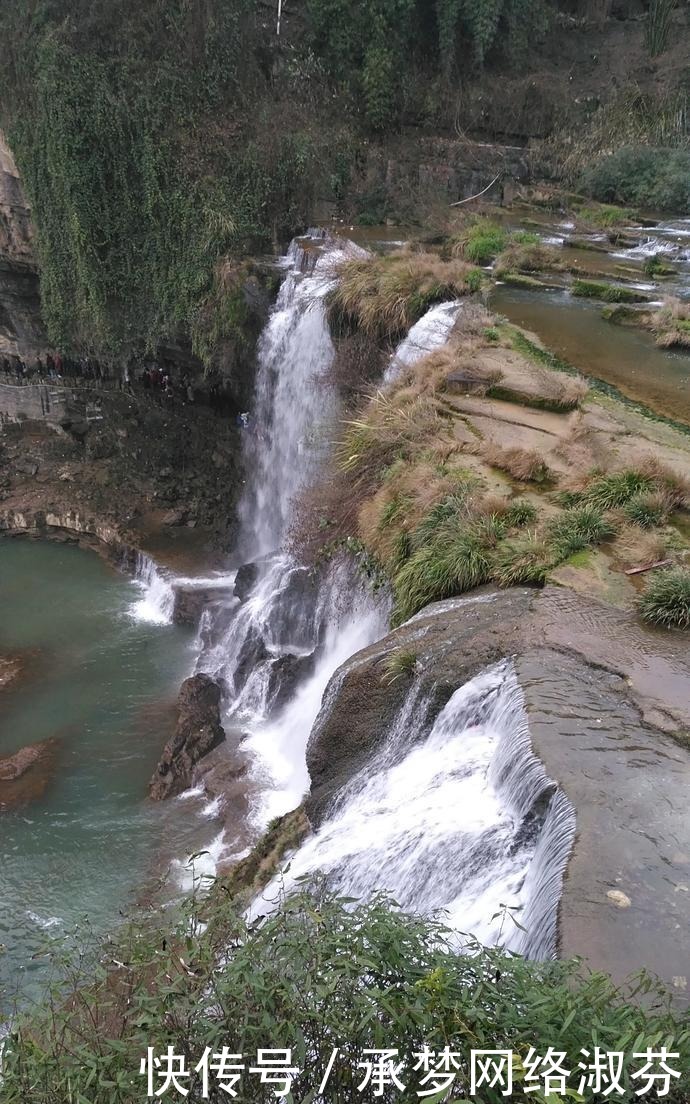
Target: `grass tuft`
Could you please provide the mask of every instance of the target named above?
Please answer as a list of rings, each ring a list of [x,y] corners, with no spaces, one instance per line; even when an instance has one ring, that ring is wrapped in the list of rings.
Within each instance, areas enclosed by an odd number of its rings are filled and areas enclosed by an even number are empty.
[[[682,565],[658,571],[650,580],[638,603],[638,609],[644,621],[670,628],[690,629],[690,570]]]
[[[614,529],[598,509],[590,505],[569,509],[552,521],[547,528],[549,542],[557,558],[562,561],[577,552],[588,548],[612,535]]]
[[[508,235],[503,227],[485,218],[479,218],[467,226],[455,240],[453,248],[453,255],[462,257],[467,261],[479,265],[486,265],[498,255],[506,247],[508,240]]]
[[[327,299],[332,320],[344,319],[348,324],[353,324],[372,337],[393,338],[407,331],[434,303],[458,298],[480,289],[482,274],[459,259],[443,260],[434,254],[402,251],[383,256],[348,259],[337,268],[338,283]]]
[[[594,479],[587,488],[583,497],[590,505],[595,506],[602,510],[608,510],[623,506],[632,499],[653,489],[654,482],[652,477],[638,470],[627,469],[622,471],[600,476]]]
[[[530,584],[543,586],[548,572],[553,565],[552,553],[547,544],[535,533],[528,532],[520,537],[503,541],[492,561],[492,578],[501,587]]]
[[[507,473],[516,480],[543,483],[552,478],[552,474],[543,459],[536,451],[517,447],[504,447],[490,443],[484,446],[482,455],[488,464]]]
[[[384,665],[384,674],[383,681],[385,685],[392,685],[397,681],[404,678],[411,677],[417,669],[417,655],[412,649],[400,649],[386,658]]]

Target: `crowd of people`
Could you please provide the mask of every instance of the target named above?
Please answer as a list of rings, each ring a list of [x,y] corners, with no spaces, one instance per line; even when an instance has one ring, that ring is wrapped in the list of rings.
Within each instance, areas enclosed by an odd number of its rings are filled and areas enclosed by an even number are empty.
[[[6,354],[0,357],[0,371],[7,381],[14,384],[43,384],[77,386],[89,386],[119,390],[131,393],[142,392],[153,399],[171,405],[196,403],[210,407],[215,412],[224,416],[239,416],[237,405],[224,379],[204,379],[201,383],[187,373],[151,360],[144,361],[132,359],[123,368],[105,364],[87,356],[77,357],[48,352],[31,358],[23,358],[16,354]]]

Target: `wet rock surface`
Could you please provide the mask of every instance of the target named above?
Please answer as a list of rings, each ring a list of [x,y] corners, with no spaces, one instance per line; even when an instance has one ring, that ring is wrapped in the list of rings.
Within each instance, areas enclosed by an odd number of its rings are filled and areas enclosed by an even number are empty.
[[[219,685],[206,674],[197,674],[185,680],[181,688],[177,703],[178,717],[175,735],[166,745],[149,787],[149,795],[154,800],[161,800],[178,795],[192,784],[194,769],[198,762],[225,740],[225,733],[220,722],[220,709],[221,691]]]
[[[618,982],[644,966],[675,988],[679,1000],[687,999],[690,950],[690,819],[686,814],[690,772],[690,754],[680,741],[690,725],[690,659],[684,634],[648,631],[631,615],[555,586],[539,591],[524,589],[485,593],[432,605],[382,640],[352,657],[333,677],[307,748],[312,788],[306,807],[310,820],[318,827],[336,795],[376,749],[409,690],[411,676],[386,677],[386,662],[399,651],[415,653],[417,674],[433,717],[457,687],[500,658],[513,655],[526,702],[534,751],[577,811],[577,835],[564,880],[560,911],[559,950],[563,956],[581,955],[592,968],[608,970]]]
[[[42,797],[48,787],[56,769],[59,746],[59,740],[49,739],[21,748],[11,756],[0,758],[0,813],[14,810]]]
[[[690,820],[686,812],[690,772],[690,753],[643,721],[622,676],[595,668],[576,656],[535,649],[517,658],[517,672],[526,697],[534,750],[552,777],[556,777],[577,811],[577,839],[567,870],[560,910],[560,951],[564,956],[581,955],[591,968],[608,971],[618,983],[642,965],[672,985],[680,998],[690,999]]]

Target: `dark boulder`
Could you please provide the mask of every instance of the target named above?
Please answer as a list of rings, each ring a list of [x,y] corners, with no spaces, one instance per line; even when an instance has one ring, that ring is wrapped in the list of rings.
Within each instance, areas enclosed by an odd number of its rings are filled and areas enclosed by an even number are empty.
[[[191,785],[195,766],[206,755],[224,741],[225,733],[220,721],[221,688],[209,675],[197,674],[187,679],[182,685],[178,699],[178,719],[175,734],[166,745],[149,787],[149,795],[154,800],[160,800],[180,794]]]

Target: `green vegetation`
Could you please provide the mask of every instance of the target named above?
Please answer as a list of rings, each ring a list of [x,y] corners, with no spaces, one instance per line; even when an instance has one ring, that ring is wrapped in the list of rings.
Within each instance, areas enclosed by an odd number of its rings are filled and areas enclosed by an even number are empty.
[[[329,296],[329,307],[333,321],[356,326],[370,336],[393,338],[406,331],[435,303],[469,294],[477,290],[481,282],[481,273],[459,260],[444,261],[435,255],[400,251],[374,258],[368,257],[347,260],[339,267],[339,282]]]
[[[632,209],[609,204],[602,204],[595,207],[585,206],[581,207],[578,212],[578,219],[595,226],[602,228],[610,228],[635,219],[637,213]]]
[[[613,527],[594,506],[580,506],[567,510],[549,524],[547,531],[550,544],[557,560],[565,560],[575,553],[588,548],[612,535]]]
[[[543,585],[549,572],[554,565],[552,550],[544,540],[535,532],[528,532],[522,536],[506,540],[500,544],[492,561],[492,578],[500,586],[504,587],[522,585]]]
[[[654,484],[651,476],[633,469],[627,469],[620,472],[597,476],[589,483],[584,496],[589,504],[603,510],[609,510],[624,505],[637,496],[652,489]]]
[[[648,622],[670,628],[690,629],[690,570],[684,566],[679,566],[657,571],[651,578],[639,600],[638,607],[642,618]]]
[[[628,520],[645,529],[651,529],[664,524],[668,520],[669,512],[669,503],[663,494],[653,493],[651,494],[641,494],[632,498],[624,505],[623,510]]]
[[[453,252],[474,264],[485,265],[495,258],[506,246],[508,242],[508,233],[503,227],[486,219],[481,218],[472,222],[454,239]]]
[[[671,31],[673,13],[676,7],[676,0],[651,0],[648,11],[645,38],[647,48],[651,57],[656,57],[664,52],[667,48]]]
[[[405,649],[401,649],[388,656],[384,664],[384,683],[390,685],[403,678],[408,678],[414,674],[417,668],[417,654],[413,650]]]
[[[368,1049],[398,1050],[408,1094],[416,1100],[423,1071],[413,1072],[423,1046],[457,1053],[456,1097],[467,1090],[471,1049],[511,1049],[515,1054],[513,1099],[524,1104],[536,1097],[525,1082],[524,1059],[532,1046],[541,1055],[550,1047],[568,1054],[572,1089],[578,1089],[580,1051],[597,1045],[627,1054],[622,1076],[627,1104],[635,1100],[634,1053],[663,1045],[681,1057],[673,1064],[683,1071],[665,1098],[671,1104],[686,1102],[690,1088],[690,1026],[687,1013],[672,1010],[668,994],[643,974],[618,988],[605,975],[584,973],[576,961],[528,962],[501,949],[470,948],[476,953],[458,954],[449,942],[450,933],[436,923],[404,914],[383,899],[351,907],[331,898],[302,895],[287,900],[264,923],[248,925],[219,882],[207,903],[187,902],[185,920],[176,927],[169,913],[132,925],[106,947],[54,952],[59,963],[68,967],[69,988],[55,989],[40,1009],[15,1024],[3,1057],[3,1100],[5,1104],[134,1103],[146,1095],[146,1077],[140,1074],[140,1060],[151,1046],[154,1056],[171,1052],[185,1056],[185,1069],[193,1068],[208,1047],[243,1054],[248,1068],[265,1045],[290,1048],[297,1069],[290,1100],[314,1100],[334,1049],[338,1048],[328,1087],[329,1100],[393,1101],[401,1098],[397,1087],[376,1098],[373,1081],[359,1093]],[[261,1104],[275,1099],[276,1084],[264,1084],[246,1070],[238,1087],[242,1098]],[[485,1104],[501,1104],[500,1087],[482,1089]],[[595,1096],[587,1089],[581,1099],[590,1104]],[[191,1095],[200,1098],[199,1079]]]
[[[657,253],[652,256],[647,258],[643,266],[643,271],[645,275],[651,278],[668,276],[676,274],[676,269],[664,262],[663,257]]]
[[[600,299],[610,303],[631,303],[649,301],[649,296],[643,292],[620,286],[616,286],[603,282],[579,279],[574,279],[572,286],[572,295],[579,297]]]
[[[0,17],[0,63],[4,120],[30,197],[37,226],[44,312],[51,341],[61,348],[76,345],[119,356],[138,343],[150,346],[183,330],[191,333],[198,352],[207,356],[209,331],[216,338],[242,328],[220,280],[224,257],[269,247],[276,234],[288,234],[307,213],[316,167],[326,148],[301,127],[264,129],[263,115],[270,112],[270,85],[262,74],[258,52],[261,33],[248,0],[214,0],[204,8],[178,0],[162,7],[143,4],[55,0],[30,13],[19,0],[8,0]]]
[[[583,173],[581,184],[582,188],[597,199],[608,202],[628,203],[637,207],[644,207],[654,210],[686,210],[690,205],[690,149],[656,148],[645,146],[627,146],[601,159]]]

